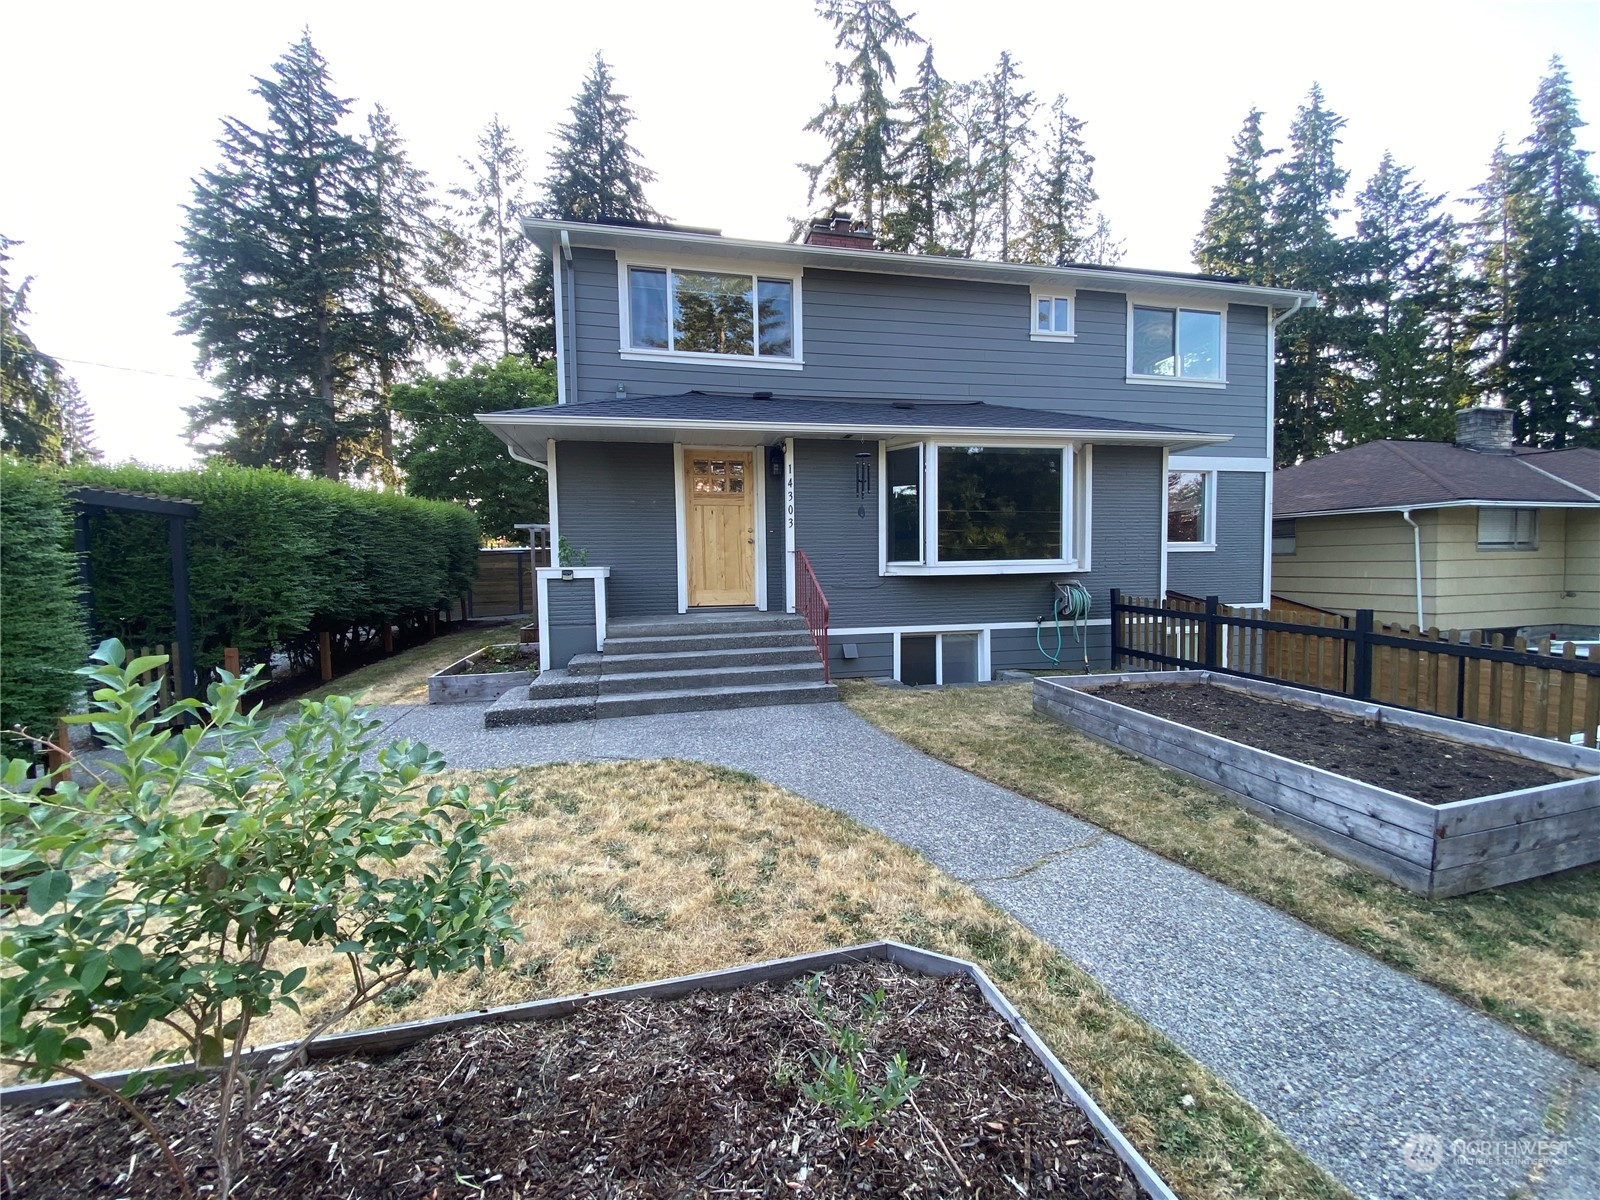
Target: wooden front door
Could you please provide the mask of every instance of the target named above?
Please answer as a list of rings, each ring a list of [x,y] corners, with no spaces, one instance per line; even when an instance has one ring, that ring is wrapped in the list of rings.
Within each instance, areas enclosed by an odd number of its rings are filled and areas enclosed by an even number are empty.
[[[753,456],[749,451],[685,450],[684,472],[686,491],[685,518],[687,550],[688,602],[690,606],[742,606],[755,604],[755,488],[760,482],[753,470]]]

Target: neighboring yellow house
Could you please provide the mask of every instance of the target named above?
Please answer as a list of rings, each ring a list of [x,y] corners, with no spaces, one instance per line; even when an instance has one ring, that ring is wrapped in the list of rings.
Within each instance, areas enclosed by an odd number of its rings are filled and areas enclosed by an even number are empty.
[[[1587,641],[1600,638],[1600,449],[1536,450],[1512,445],[1511,411],[1483,406],[1458,413],[1456,442],[1384,441],[1354,447],[1275,473],[1271,590],[1279,597],[1347,614],[1370,607],[1379,621],[1465,631],[1477,629]]]

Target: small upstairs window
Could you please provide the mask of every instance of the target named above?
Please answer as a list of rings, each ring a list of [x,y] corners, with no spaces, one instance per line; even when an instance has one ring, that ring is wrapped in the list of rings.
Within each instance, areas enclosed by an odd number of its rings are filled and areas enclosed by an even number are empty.
[[[1478,512],[1477,550],[1494,551],[1512,550],[1529,551],[1538,550],[1538,510],[1534,508],[1519,508],[1479,507]]]
[[[1074,340],[1075,299],[1070,293],[1050,294],[1034,292],[1032,298],[1031,336],[1036,340]]]

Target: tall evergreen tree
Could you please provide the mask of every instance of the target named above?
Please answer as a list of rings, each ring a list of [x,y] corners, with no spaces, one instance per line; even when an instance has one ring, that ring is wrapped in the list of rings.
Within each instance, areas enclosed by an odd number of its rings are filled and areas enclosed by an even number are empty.
[[[1023,258],[1029,262],[1059,266],[1071,262],[1089,261],[1096,235],[1102,233],[1093,208],[1098,196],[1092,185],[1094,157],[1086,151],[1082,135],[1083,121],[1069,114],[1064,96],[1058,95],[1051,104],[1049,121],[1043,134],[1040,159],[1029,172],[1022,207],[1025,224],[1022,240]]]
[[[1033,91],[1021,89],[1023,77],[1013,61],[1009,51],[1003,51],[995,68],[985,79],[983,85],[983,111],[986,117],[987,153],[995,182],[994,198],[998,256],[1001,261],[1014,261],[1020,256],[1016,235],[1023,226],[1022,205],[1024,200],[1027,165],[1033,146],[1031,125],[1037,106]]]
[[[461,348],[467,341],[450,310],[434,295],[448,283],[451,234],[441,215],[426,174],[410,162],[403,140],[386,110],[377,105],[369,118],[367,144],[376,228],[371,257],[367,262],[366,301],[369,318],[369,407],[372,425],[368,455],[379,476],[392,485],[397,481],[390,396],[395,383],[429,356]]]
[[[644,187],[656,178],[626,137],[634,116],[624,95],[617,93],[611,70],[601,55],[596,54],[590,71],[571,108],[571,119],[557,127],[558,144],[551,154],[550,169],[544,184],[543,213],[548,216],[587,221],[612,220],[655,221],[661,217],[645,198]]]
[[[827,150],[819,162],[805,167],[810,177],[808,206],[821,194],[832,208],[854,208],[870,230],[879,232],[887,197],[895,188],[893,164],[897,156],[898,132],[887,87],[897,79],[892,49],[924,42],[909,24],[916,14],[902,17],[888,0],[817,0],[817,12],[835,28],[835,48],[846,52],[845,58],[833,64],[834,86],[828,102],[804,128],[825,138]]]
[[[1468,224],[1473,271],[1468,316],[1475,333],[1475,353],[1479,363],[1474,390],[1477,395],[1503,397],[1507,389],[1507,371],[1513,322],[1513,273],[1519,250],[1511,196],[1512,161],[1502,136],[1492,153],[1487,177],[1474,191],[1476,217]]]
[[[882,219],[882,243],[888,250],[929,254],[944,253],[942,237],[950,203],[949,186],[955,167],[951,158],[950,103],[952,86],[939,75],[934,63],[934,51],[930,44],[920,62],[915,83],[902,90],[898,103],[901,116],[901,142],[889,168],[895,183],[892,206]]]
[[[1346,363],[1355,337],[1351,325],[1347,250],[1333,229],[1349,173],[1337,164],[1336,153],[1345,119],[1327,108],[1320,87],[1314,85],[1291,125],[1289,155],[1272,174],[1271,234],[1277,253],[1276,284],[1320,292],[1322,306],[1303,312],[1281,330],[1278,341],[1276,454],[1278,465],[1288,465],[1330,450],[1355,390]]]
[[[1223,182],[1215,187],[1194,246],[1194,260],[1202,272],[1231,276],[1260,285],[1270,284],[1274,276],[1275,260],[1271,226],[1272,180],[1266,169],[1268,160],[1281,151],[1266,148],[1263,137],[1261,109],[1252,108],[1234,141]]]
[[[1355,355],[1367,394],[1344,414],[1339,428],[1345,442],[1414,436],[1438,439],[1449,437],[1461,379],[1451,368],[1455,351],[1450,324],[1437,322],[1449,287],[1448,222],[1440,211],[1444,197],[1426,195],[1408,167],[1401,165],[1386,151],[1377,170],[1356,200],[1357,220],[1351,262],[1359,273],[1354,281],[1355,299],[1360,303],[1360,339]]]
[[[469,182],[451,192],[458,200],[458,216],[463,225],[463,284],[471,306],[470,327],[481,343],[499,356],[526,351],[531,336],[528,289],[535,251],[522,234],[520,220],[530,210],[522,192],[526,165],[521,151],[497,113],[478,137],[476,156],[464,160]]]
[[[368,432],[361,373],[371,354],[371,326],[363,301],[380,226],[367,147],[342,128],[352,103],[334,94],[326,62],[305,33],[274,65],[271,77],[258,77],[253,92],[266,104],[266,124],[259,129],[227,117],[219,144],[223,161],[196,181],[185,221],[182,270],[189,298],[177,312],[181,331],[196,338],[199,369],[214,380],[218,395],[190,408],[191,432],[214,435],[216,452],[242,465],[266,465],[339,477],[351,457],[351,446]]]
[[[1567,74],[1558,57],[1541,82],[1532,104],[1533,131],[1511,164],[1510,207],[1517,240],[1511,327],[1505,366],[1507,400],[1517,411],[1517,433],[1522,440],[1537,445],[1600,444],[1600,194],[1587,164],[1588,152],[1577,147],[1576,131],[1583,126]]]
[[[942,206],[949,231],[940,239],[950,253],[964,257],[972,257],[986,250],[993,240],[998,180],[990,149],[989,131],[981,83],[971,82],[952,87],[948,104],[950,156],[946,198]]]
[[[12,288],[6,264],[12,260],[6,251],[19,243],[0,234],[0,449],[33,461],[62,464],[98,459],[101,453],[93,446],[92,418],[75,381],[68,376],[57,359],[39,349],[25,328],[31,278]]]

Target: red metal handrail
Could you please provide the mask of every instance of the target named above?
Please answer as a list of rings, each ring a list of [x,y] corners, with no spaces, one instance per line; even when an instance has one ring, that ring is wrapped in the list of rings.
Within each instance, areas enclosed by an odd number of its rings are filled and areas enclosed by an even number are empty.
[[[804,618],[821,659],[825,682],[830,682],[828,644],[829,604],[804,551],[796,549],[795,594],[796,609]]]

